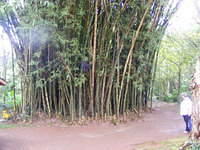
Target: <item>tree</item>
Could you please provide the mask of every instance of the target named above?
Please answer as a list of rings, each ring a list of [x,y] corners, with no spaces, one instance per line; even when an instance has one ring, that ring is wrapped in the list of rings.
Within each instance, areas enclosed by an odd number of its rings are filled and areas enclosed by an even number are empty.
[[[193,44],[197,42],[195,40],[198,36],[198,32],[194,31],[193,32],[189,32],[181,35],[167,35],[162,42],[159,53],[158,67],[157,72],[155,87],[155,95],[162,97],[160,98],[165,98],[169,97],[170,99],[170,94],[171,95],[175,97],[171,97],[175,100],[181,92],[186,91],[188,91],[189,84],[190,80],[189,79],[191,75],[192,70],[195,59],[199,54],[197,47]]]
[[[180,149],[180,150],[184,150],[190,146],[194,146],[193,147],[198,149],[199,148],[199,144],[198,143],[196,147],[196,142],[198,142],[200,135],[200,120],[199,116],[200,107],[199,103],[200,95],[200,91],[199,87],[200,83],[200,58],[198,58],[195,68],[195,72],[193,76],[191,85],[192,95],[193,106],[192,107],[192,131],[188,142],[187,140]]]
[[[199,102],[200,94],[199,96],[200,91],[199,90],[200,80],[199,76],[200,78],[200,59],[198,59],[197,62],[195,69],[195,72],[192,85],[193,91],[193,107],[192,118],[193,118],[192,120],[193,124],[192,135],[192,139],[197,140],[200,136],[200,130],[199,125],[200,127],[199,111],[200,109]]]
[[[50,116],[54,114],[61,114],[62,116],[71,120],[80,119],[84,116],[105,118],[108,116],[116,116],[125,115],[130,111],[134,111],[139,114],[142,109],[147,108],[147,101],[152,99],[152,88],[158,47],[168,23],[169,19],[176,9],[180,1],[176,3],[169,0],[129,1],[111,0],[83,1],[46,1],[38,0],[36,1],[26,1],[22,4],[16,0],[15,5],[11,5],[1,2],[0,20],[5,21],[0,23],[9,36],[12,44],[15,49],[22,73],[23,85],[23,101],[22,112],[32,114],[35,112],[45,112]]]

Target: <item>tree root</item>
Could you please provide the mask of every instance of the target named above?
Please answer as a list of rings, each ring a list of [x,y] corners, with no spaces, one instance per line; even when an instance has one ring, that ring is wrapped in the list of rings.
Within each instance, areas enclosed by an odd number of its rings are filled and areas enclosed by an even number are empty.
[[[187,150],[185,149],[192,145],[192,141],[187,141],[178,149],[181,150]]]

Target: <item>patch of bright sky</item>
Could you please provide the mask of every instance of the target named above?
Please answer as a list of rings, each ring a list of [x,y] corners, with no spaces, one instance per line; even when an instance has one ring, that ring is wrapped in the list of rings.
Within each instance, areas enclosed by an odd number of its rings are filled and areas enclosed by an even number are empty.
[[[167,33],[181,33],[194,30],[197,26],[198,26],[197,21],[200,17],[200,15],[198,18],[197,7],[198,5],[200,10],[200,0],[183,0],[177,11],[171,19],[171,20],[167,29]]]
[[[11,45],[8,37],[7,34],[6,35],[2,28],[0,25],[0,57],[4,55],[5,55],[5,51],[7,56],[11,51]]]

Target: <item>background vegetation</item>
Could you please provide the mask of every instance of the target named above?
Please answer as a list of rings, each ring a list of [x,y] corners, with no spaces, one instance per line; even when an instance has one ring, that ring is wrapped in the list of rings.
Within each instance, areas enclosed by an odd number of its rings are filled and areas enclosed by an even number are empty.
[[[174,102],[173,101],[178,101],[178,97],[181,92],[190,92],[189,88],[193,77],[195,64],[198,57],[200,53],[199,50],[199,29],[198,31],[197,29],[192,32],[178,34],[172,35],[174,34],[170,34],[166,35],[162,42],[161,47],[159,53],[158,66],[156,74],[156,77],[154,95],[158,98],[162,100]]]
[[[152,100],[153,92],[153,87],[158,56],[158,49],[171,15],[175,12],[180,1],[175,2],[168,0],[145,0],[141,1],[117,0],[76,1],[68,0],[63,1],[59,0],[32,0],[28,1],[0,1],[0,24],[9,37],[13,48],[15,52],[20,71],[22,99],[21,105],[16,107],[22,112],[32,116],[36,112],[45,112],[50,116],[55,115],[59,115],[70,120],[81,119],[85,117],[93,117],[107,118],[107,116],[113,116],[117,118],[121,115],[125,115],[130,111],[138,114],[144,109],[148,107],[147,102]],[[13,84],[16,78],[13,73]]]

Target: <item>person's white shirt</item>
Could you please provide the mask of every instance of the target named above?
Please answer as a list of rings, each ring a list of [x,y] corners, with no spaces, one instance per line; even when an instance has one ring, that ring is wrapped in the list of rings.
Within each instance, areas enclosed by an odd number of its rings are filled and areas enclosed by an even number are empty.
[[[191,102],[190,98],[186,97],[185,96],[182,102],[181,101],[180,110],[180,115],[183,115],[181,116],[186,115],[191,115],[192,113],[192,100]]]

